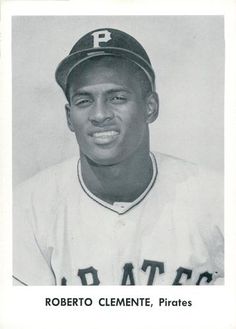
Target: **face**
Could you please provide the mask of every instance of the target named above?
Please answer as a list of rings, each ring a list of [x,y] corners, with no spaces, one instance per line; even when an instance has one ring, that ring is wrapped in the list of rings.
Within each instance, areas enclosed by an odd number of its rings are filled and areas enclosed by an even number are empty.
[[[101,165],[113,165],[123,161],[137,152],[146,152],[149,144],[148,124],[157,118],[158,107],[156,94],[152,93],[144,97],[140,83],[129,66],[129,62],[105,57],[102,60],[87,62],[80,66],[72,72],[69,80],[69,104],[66,105],[67,120],[70,129],[75,133],[80,149],[81,156],[85,156],[95,163]]]

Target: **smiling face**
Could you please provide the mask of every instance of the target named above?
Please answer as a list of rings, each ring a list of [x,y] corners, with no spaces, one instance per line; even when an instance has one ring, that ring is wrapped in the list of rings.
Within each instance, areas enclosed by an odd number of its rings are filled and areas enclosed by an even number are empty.
[[[99,59],[86,61],[84,64],[73,70],[69,78],[67,95],[69,102],[66,106],[67,119],[69,128],[75,133],[80,149],[81,156],[85,156],[95,163],[101,165],[112,165],[123,161],[134,154],[134,152],[146,152],[149,147],[149,141],[148,124],[156,119],[158,111],[158,99],[155,93],[150,92],[144,95],[143,84],[139,79],[146,79],[143,73],[128,61],[111,57],[105,56]]]

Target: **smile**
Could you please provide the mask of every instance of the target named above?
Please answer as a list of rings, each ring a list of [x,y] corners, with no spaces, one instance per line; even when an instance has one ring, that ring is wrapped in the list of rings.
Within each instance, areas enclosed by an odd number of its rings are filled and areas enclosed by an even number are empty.
[[[95,143],[98,144],[107,144],[111,142],[116,139],[116,138],[119,134],[119,132],[114,130],[109,130],[111,131],[106,131],[94,132],[92,135],[93,138]]]

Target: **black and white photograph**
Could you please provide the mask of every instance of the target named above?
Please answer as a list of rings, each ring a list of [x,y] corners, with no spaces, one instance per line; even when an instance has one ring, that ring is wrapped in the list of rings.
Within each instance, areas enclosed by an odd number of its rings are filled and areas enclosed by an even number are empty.
[[[13,284],[27,286],[132,285],[224,285],[224,211],[223,207],[224,181],[224,16],[154,16],[12,16],[12,83],[13,168]]]
[[[235,312],[236,302],[235,194],[236,138],[235,124],[236,44],[235,40],[236,22],[235,0],[198,1],[192,0],[87,0],[37,1],[3,0],[1,4],[0,33],[0,183],[0,328],[9,329],[75,328],[98,329],[119,328],[152,329],[234,329],[236,322]]]

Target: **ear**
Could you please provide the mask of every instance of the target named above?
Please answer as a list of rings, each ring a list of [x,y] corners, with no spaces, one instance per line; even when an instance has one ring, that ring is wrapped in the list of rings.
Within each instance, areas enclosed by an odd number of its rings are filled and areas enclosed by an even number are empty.
[[[66,104],[65,107],[66,112],[67,124],[69,128],[72,132],[74,132],[74,128],[71,120],[71,108],[69,104]]]
[[[146,121],[148,124],[154,122],[158,116],[159,112],[159,98],[157,93],[156,92],[152,92],[152,93],[148,95],[146,100],[147,108],[146,117]]]

